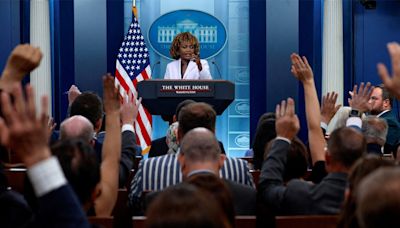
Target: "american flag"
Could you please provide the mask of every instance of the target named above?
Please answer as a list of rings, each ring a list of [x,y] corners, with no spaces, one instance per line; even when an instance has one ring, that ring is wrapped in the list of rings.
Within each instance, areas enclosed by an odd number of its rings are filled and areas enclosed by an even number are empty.
[[[151,69],[148,50],[138,22],[134,13],[128,32],[123,41],[118,53],[116,63],[116,78],[115,82],[116,86],[120,85],[120,94],[123,98],[132,94],[137,98],[137,83],[143,80],[151,79]],[[150,146],[151,142],[152,121],[152,117],[148,111],[140,104],[138,115],[134,125],[137,143],[141,146],[143,150]]]

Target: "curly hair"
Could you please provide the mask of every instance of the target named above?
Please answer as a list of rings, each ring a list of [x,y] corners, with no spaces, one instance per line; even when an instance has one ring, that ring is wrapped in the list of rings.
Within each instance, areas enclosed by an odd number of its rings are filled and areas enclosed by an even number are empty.
[[[188,32],[185,32],[178,34],[174,39],[171,45],[170,50],[170,54],[172,58],[177,60],[178,59],[180,58],[179,49],[181,44],[186,41],[187,42],[188,42],[194,46],[194,53],[197,54],[199,53],[200,49],[199,43],[197,38],[195,36]]]

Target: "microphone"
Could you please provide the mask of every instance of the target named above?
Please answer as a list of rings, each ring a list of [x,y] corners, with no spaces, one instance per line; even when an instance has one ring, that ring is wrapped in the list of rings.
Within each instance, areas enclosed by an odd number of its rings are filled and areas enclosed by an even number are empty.
[[[156,65],[160,64],[160,61],[158,61],[152,65],[151,68],[151,73],[153,76],[153,70]]]
[[[198,54],[192,54],[192,59],[191,57],[190,61],[196,62],[197,58],[200,58],[200,55]]]
[[[210,62],[214,65],[215,65],[216,68],[219,76],[219,79],[223,79],[222,78],[221,72],[219,66],[216,61],[215,61]]]

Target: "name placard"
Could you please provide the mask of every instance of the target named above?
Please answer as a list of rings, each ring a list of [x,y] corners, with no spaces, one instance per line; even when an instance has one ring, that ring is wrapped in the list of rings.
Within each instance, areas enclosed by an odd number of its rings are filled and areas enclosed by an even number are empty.
[[[187,97],[213,97],[214,95],[214,84],[212,83],[199,81],[195,83],[191,82],[186,84],[182,82],[178,83],[168,82],[158,84],[157,89],[157,93],[158,97],[176,97],[180,95]]]

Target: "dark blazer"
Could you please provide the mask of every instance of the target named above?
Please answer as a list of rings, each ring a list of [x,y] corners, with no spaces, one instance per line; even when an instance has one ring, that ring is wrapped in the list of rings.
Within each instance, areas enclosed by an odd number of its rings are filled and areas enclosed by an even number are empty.
[[[370,154],[376,155],[378,156],[382,156],[382,152],[381,148],[382,146],[378,144],[374,143],[368,143],[367,146],[367,153]]]
[[[166,142],[166,136],[153,140],[151,143],[151,147],[150,150],[148,154],[148,157],[154,157],[163,155],[167,154],[169,148]]]
[[[321,182],[322,181],[324,177],[326,177],[328,173],[327,174],[326,167],[326,162],[324,161],[316,161],[313,167],[312,166],[312,171],[310,176],[308,180],[311,181],[316,184]]]
[[[20,193],[10,190],[2,189],[4,190],[0,190],[0,226],[8,228],[9,227],[25,227],[32,220],[33,213],[31,209],[24,198]]]
[[[69,185],[65,185],[48,193],[38,199],[39,209],[35,215],[24,198],[20,193],[10,190],[2,191],[0,194],[0,226],[5,228],[12,227],[66,227],[70,228],[77,227],[90,227],[79,201],[72,189]]]
[[[29,227],[59,227],[63,228],[84,227],[92,227],[89,223],[77,198],[72,189],[68,184],[50,192],[39,198],[39,211],[35,219]]]
[[[164,155],[168,153],[168,146],[166,142],[166,136],[159,138],[152,141],[150,150],[148,154],[148,157],[155,157]],[[218,141],[220,146],[221,152],[223,154],[225,154],[224,146],[223,146],[222,142]]]
[[[131,169],[133,168],[133,162],[138,150],[136,142],[136,137],[134,133],[130,131],[122,131],[121,155],[119,171],[119,187],[124,187],[129,177]],[[96,154],[97,161],[100,163],[102,159],[102,150],[104,135],[95,140],[94,147]],[[59,131],[53,131],[51,137],[51,144],[55,143],[59,138]],[[103,132],[99,134],[105,134]]]
[[[231,193],[234,207],[236,215],[256,215],[256,190],[248,186],[237,183],[230,180],[222,179],[228,188]],[[154,200],[161,191],[156,191],[158,192],[153,192],[146,194],[145,201],[145,208],[147,208],[150,203]],[[210,173],[204,173],[207,175]],[[214,174],[209,174],[212,175]]]
[[[134,133],[130,131],[123,131],[122,134],[121,155],[119,171],[119,187],[123,187],[126,186],[130,173],[134,165],[134,161],[136,154],[136,137]]]
[[[384,152],[387,153],[394,152],[395,155],[397,148],[397,147],[400,137],[400,125],[395,115],[392,111],[388,111],[379,117],[385,119],[388,125],[388,130]]]
[[[232,195],[233,203],[235,210],[236,215],[256,215],[256,191],[254,188],[234,182],[233,181],[224,179],[224,181],[227,185]]]
[[[276,211],[279,214],[299,215],[304,214],[312,215],[323,214],[337,214],[344,199],[344,194],[347,183],[347,173],[330,173],[318,184],[314,184],[298,179],[289,181],[285,187],[283,177],[286,164],[287,154],[290,144],[283,140],[274,140],[270,153],[266,160],[263,164],[260,176],[259,189],[262,199],[272,211]]]
[[[121,152],[121,156],[119,170],[119,186],[120,188],[125,187],[127,181],[129,177],[131,169],[133,168],[134,159],[136,155],[136,137],[134,133],[130,131],[123,131],[122,134]],[[103,142],[98,140],[95,140],[95,144],[94,146],[96,153],[98,161],[101,162],[102,158],[102,148]]]

